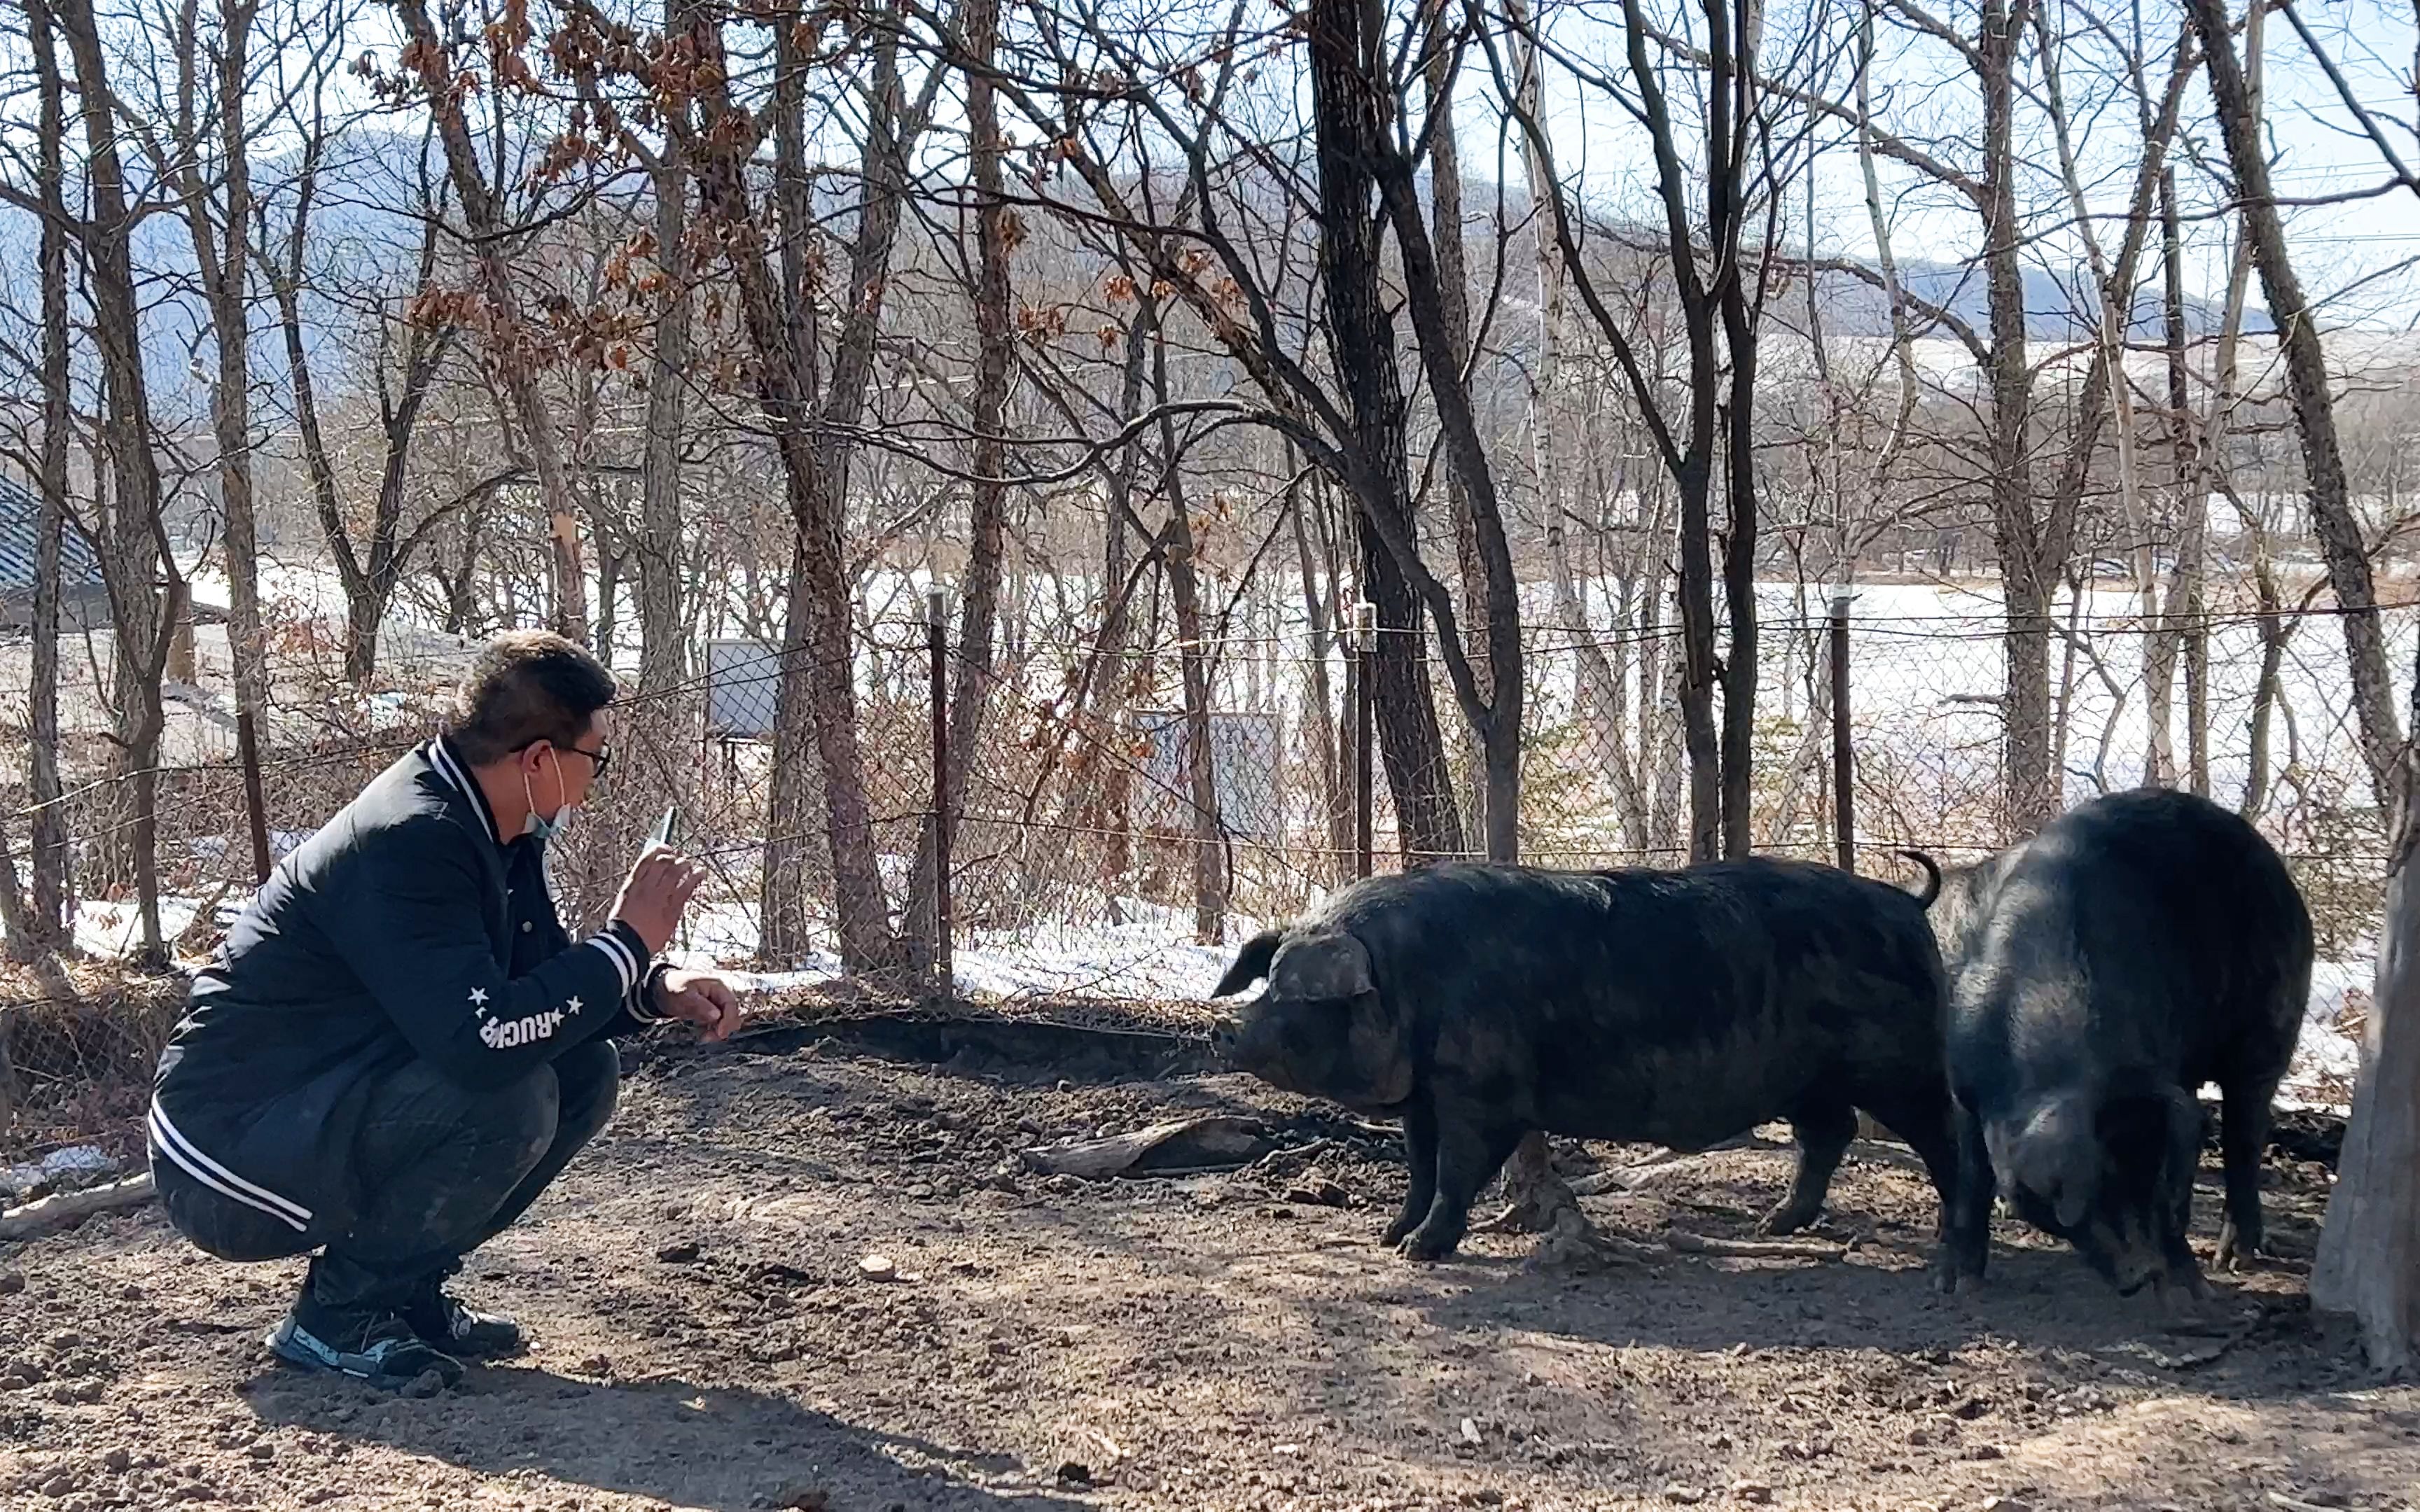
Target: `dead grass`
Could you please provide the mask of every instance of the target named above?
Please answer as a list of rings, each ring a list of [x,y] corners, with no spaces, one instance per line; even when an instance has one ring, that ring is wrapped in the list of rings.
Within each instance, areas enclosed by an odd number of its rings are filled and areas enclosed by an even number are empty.
[[[0,963],[0,1033],[23,1095],[0,1122],[0,1161],[14,1161],[70,1143],[97,1143],[123,1155],[139,1146],[141,1118],[158,1055],[185,1001],[186,979],[180,974],[155,976],[131,972],[119,964],[71,960],[64,967],[74,995],[67,998],[46,988],[31,967]]]

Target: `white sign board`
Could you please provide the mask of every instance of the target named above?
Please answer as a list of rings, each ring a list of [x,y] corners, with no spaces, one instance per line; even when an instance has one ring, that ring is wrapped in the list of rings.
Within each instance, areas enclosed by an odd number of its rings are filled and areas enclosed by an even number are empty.
[[[1264,841],[1274,839],[1279,826],[1278,780],[1280,721],[1270,714],[1215,712],[1209,716],[1214,791],[1222,830],[1236,837]],[[1131,786],[1131,821],[1138,828],[1187,834],[1193,825],[1189,739],[1183,711],[1143,710],[1131,715],[1147,752]]]
[[[752,639],[724,639],[706,641],[707,728],[712,734],[768,741],[773,733],[781,671],[781,648]]]

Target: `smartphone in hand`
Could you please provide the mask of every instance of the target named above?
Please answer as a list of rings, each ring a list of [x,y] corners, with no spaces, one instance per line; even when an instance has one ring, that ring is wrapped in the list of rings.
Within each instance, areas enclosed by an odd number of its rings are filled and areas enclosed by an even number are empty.
[[[659,845],[677,849],[681,843],[681,810],[675,803],[666,809],[648,837],[648,845]]]

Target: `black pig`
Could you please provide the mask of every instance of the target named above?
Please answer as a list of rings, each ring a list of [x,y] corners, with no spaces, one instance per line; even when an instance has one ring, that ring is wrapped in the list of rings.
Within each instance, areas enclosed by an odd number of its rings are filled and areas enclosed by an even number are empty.
[[[1281,1088],[1402,1119],[1411,1180],[1403,1207],[1384,1236],[1416,1259],[1449,1256],[1465,1237],[1470,1204],[1528,1131],[1700,1149],[1778,1117],[1792,1122],[1801,1153],[1790,1196],[1764,1219],[1767,1232],[1787,1233],[1814,1220],[1862,1108],[1912,1145],[1946,1200],[1956,1165],[1941,1045],[1942,965],[1923,912],[1939,887],[1939,869],[1916,856],[1932,877],[1921,897],[1825,866],[1758,857],[1665,871],[1562,872],[1469,862],[1369,879],[1340,890],[1292,929],[1264,933],[1246,944],[1212,995],[1224,997],[1266,976],[1269,989],[1218,1026],[1218,1043],[1231,1063]]]
[[[2306,1002],[2314,949],[2310,919],[2281,859],[2247,822],[2215,804],[2182,792],[2144,788],[2085,803],[1982,865],[1953,872],[1931,916],[1950,975],[1949,1073],[1958,1106],[1959,1193],[1950,1216],[1948,1284],[1983,1275],[1994,1184],[2005,1187],[2019,1217],[2067,1240],[2118,1290],[2204,1295],[2207,1283],[2185,1240],[2203,1124],[2196,1092],[2208,1081],[2221,1088],[2226,1203],[2218,1262],[2231,1267],[2262,1242],[2257,1170],[2274,1092],[2292,1055]]]

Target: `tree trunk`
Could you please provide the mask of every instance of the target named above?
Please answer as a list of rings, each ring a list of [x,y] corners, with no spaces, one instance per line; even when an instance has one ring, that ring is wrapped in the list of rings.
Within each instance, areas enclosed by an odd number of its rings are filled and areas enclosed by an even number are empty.
[[[1471,343],[1467,272],[1464,240],[1464,204],[1457,135],[1452,121],[1455,60],[1450,33],[1455,12],[1444,0],[1425,0],[1425,83],[1428,114],[1432,233],[1440,314],[1452,362],[1458,370],[1468,368]],[[1456,555],[1460,623],[1474,627],[1486,625],[1486,579],[1481,535],[1468,491],[1458,471],[1449,468],[1445,479]],[[1473,758],[1466,800],[1472,824],[1483,833],[1489,832],[1488,779],[1484,742],[1477,730],[1466,729]],[[1481,700],[1494,706],[1493,670],[1483,658],[1471,668]],[[1550,473],[1543,470],[1538,474],[1543,496]]]
[[[116,874],[135,884],[144,936],[140,964],[163,968],[168,959],[160,926],[155,841],[158,743],[162,728],[161,680],[176,625],[162,604],[158,578],[176,571],[165,556],[160,513],[163,495],[142,356],[138,295],[130,253],[135,221],[126,197],[115,98],[110,86],[97,20],[88,0],[62,0],[52,11],[73,62],[85,140],[85,179],[91,215],[84,230],[87,288],[104,394],[101,443],[106,468],[96,466],[96,485],[105,477],[109,504],[100,551],[109,586],[115,637],[116,741],[109,765],[113,802],[108,833],[126,837],[114,846]]]
[[[1978,50],[1984,109],[1983,234],[1991,342],[1989,459],[1994,532],[2004,592],[2003,787],[2007,809],[2005,835],[2011,839],[2030,835],[2059,808],[2058,789],[2052,767],[2048,651],[2054,625],[2049,609],[2063,563],[2051,560],[2032,495],[2028,440],[2031,376],[2026,352],[2026,315],[2015,192],[2014,67],[2030,0],[1982,0]]]
[[[962,13],[970,65],[964,70],[976,220],[976,284],[971,300],[978,347],[972,394],[969,553],[959,585],[960,616],[950,697],[948,783],[937,823],[954,837],[996,681],[995,640],[1007,519],[1005,419],[1015,361],[1010,277],[1011,213],[1004,196],[1001,135],[990,70],[997,47],[1000,0],[969,0]],[[919,849],[908,890],[908,927],[911,936],[930,940],[939,880],[935,873],[939,848],[928,842]]]
[[[1209,671],[1187,503],[1172,435],[1166,435],[1164,455],[1168,468],[1165,489],[1171,516],[1162,537],[1163,557],[1179,639],[1189,825],[1192,836],[1196,942],[1214,945],[1222,939],[1230,888],[1225,861],[1225,828],[1216,779],[1216,751],[1210,704]]]
[[[841,957],[851,973],[890,971],[903,965],[877,864],[855,697],[852,598],[844,538],[848,464],[869,382],[905,192],[905,158],[931,111],[930,93],[903,112],[895,30],[879,32],[860,177],[863,191],[849,260],[847,295],[829,382],[820,382],[817,324],[806,261],[821,211],[811,200],[799,39],[793,28],[776,28],[776,95],[768,122],[735,108],[720,77],[701,89],[702,129],[681,140],[700,185],[700,213],[714,220],[738,290],[741,318],[756,361],[758,397],[775,438],[794,533],[760,901],[760,954],[769,961],[796,960],[811,947],[799,848],[807,837],[814,782],[821,783]],[[770,218],[781,239],[782,271],[775,275],[750,188],[755,142],[768,123],[777,137]],[[721,71],[725,56],[719,26],[699,23],[691,28],[702,54]],[[819,771],[801,758],[811,742]]]
[[[2309,1286],[2315,1307],[2355,1315],[2370,1365],[2383,1374],[2412,1370],[2420,1332],[2420,880],[2413,875],[2415,835],[2409,772],[2402,775],[2391,832],[2394,838],[2372,1003],[2358,1081]]]
[[[1404,292],[1450,471],[1466,498],[1482,569],[1484,622],[1464,628],[1447,594],[1420,563],[1406,489],[1399,521],[1381,517],[1382,537],[1436,623],[1438,650],[1461,711],[1481,746],[1487,779],[1486,853],[1493,860],[1517,860],[1522,676],[1518,594],[1496,484],[1478,428],[1466,377],[1449,314],[1434,242],[1421,214],[1412,166],[1388,139],[1378,85],[1385,62],[1374,8],[1354,0],[1322,0],[1311,14],[1324,200],[1329,175],[1341,173],[1347,204],[1363,204],[1372,174],[1400,250]],[[1373,285],[1379,277],[1377,232],[1372,227],[1367,249],[1373,259],[1358,272]],[[1482,659],[1488,670],[1483,691],[1476,669]],[[1473,642],[1483,645],[1483,657],[1467,655]],[[1393,357],[1390,334],[1384,354]]]
[[[2256,543],[2254,577],[2258,607],[2257,625],[2262,650],[2248,721],[2246,782],[2239,811],[2247,821],[2257,819],[2266,807],[2271,779],[2270,735],[2273,713],[2278,702],[2283,656],[2294,623],[2284,614],[2264,532]]]
[[[1335,644],[1324,585],[1338,580],[1329,552],[1313,553],[1312,532],[1307,527],[1303,486],[1290,486],[1286,500],[1309,627],[1307,669],[1311,734],[1317,754],[1326,858],[1311,871],[1321,882],[1340,882],[1351,870],[1340,863],[1354,842],[1349,799],[1349,753],[1342,747],[1328,659]],[[1351,659],[1346,662],[1345,709],[1351,709]],[[1297,463],[1289,446],[1287,462],[1290,475]]]
[[[2169,422],[2178,546],[2168,588],[2162,659],[2171,666],[2181,660],[2185,686],[2186,755],[2183,774],[2188,790],[2206,798],[2210,791],[2209,743],[2209,635],[2205,594],[2208,508],[2206,498],[2196,486],[2201,469],[2192,414],[2180,220],[2173,167],[2164,171],[2161,193],[2163,232],[2164,320],[2167,363]],[[2165,699],[2154,705],[2154,717],[2165,721]]]
[[[690,270],[685,241],[688,217],[686,174],[676,166],[664,164],[654,173],[656,262],[668,282],[664,305],[658,318],[647,384],[641,526],[637,542],[642,692],[655,692],[679,686],[689,677],[688,637],[682,594],[681,441],[690,343]],[[683,0],[667,0],[667,25],[673,25]]]
[[[1319,158],[1324,285],[1336,360],[1352,416],[1347,484],[1357,498],[1359,552],[1366,594],[1377,608],[1379,640],[1372,680],[1376,720],[1405,864],[1421,864],[1466,851],[1432,691],[1421,655],[1423,609],[1398,552],[1416,550],[1406,471],[1405,410],[1391,321],[1383,301],[1379,208],[1372,167],[1376,149],[1366,97],[1368,86],[1356,0],[1322,0],[1311,20],[1313,95]]]
[[[1756,336],[1735,274],[1722,302],[1731,362],[1731,396],[1724,424],[1729,446],[1726,467],[1727,527],[1724,548],[1724,575],[1730,638],[1718,676],[1723,692],[1722,766],[1722,853],[1727,859],[1750,854],[1760,640],[1755,574],[1758,531],[1753,421],[1757,363]]]
[[[2393,810],[2403,775],[2400,734],[2367,553],[2350,500],[2350,486],[2335,424],[2331,392],[2317,319],[2293,270],[2246,78],[2233,41],[2226,0],[2188,0],[2192,18],[2202,43],[2206,69],[2236,183],[2242,229],[2284,350],[2288,397],[2302,451],[2309,505],[2346,642],[2355,713],[2378,806]]]
[[[218,366],[211,394],[229,594],[228,630],[237,711],[266,730],[267,675],[257,582],[257,538],[250,408],[250,241],[253,213],[244,104],[251,85],[247,57],[256,7],[248,0],[221,0],[217,94],[212,110],[219,126],[225,201],[222,224],[214,227],[196,165],[187,164],[187,216],[211,317]]]
[[[69,924],[73,906],[68,835],[59,766],[59,655],[63,535],[67,516],[70,432],[70,335],[68,270],[70,226],[65,198],[63,81],[57,65],[54,22],[44,0],[29,0],[26,9],[39,90],[39,190],[43,211],[39,258],[41,293],[43,396],[39,459],[40,514],[39,518],[29,693],[29,795],[34,808],[31,823],[32,911],[45,949],[65,949],[73,938]]]
[[[1723,418],[1727,516],[1723,563],[1730,637],[1718,675],[1723,693],[1722,797],[1723,856],[1744,857],[1751,848],[1755,718],[1759,675],[1760,626],[1755,594],[1759,522],[1754,421],[1761,301],[1751,301],[1741,244],[1747,210],[1744,166],[1746,154],[1734,147],[1734,137],[1752,134],[1752,89],[1760,29],[1748,0],[1737,5],[1739,31],[1733,35],[1730,0],[1703,0],[1714,67],[1709,84],[1706,141],[1708,219],[1717,264],[1709,292],[1719,312],[1730,367],[1730,398]]]
[[[392,0],[414,44],[412,50],[455,192],[461,203],[481,291],[492,310],[491,359],[504,385],[549,521],[554,629],[583,643],[589,633],[576,498],[542,381],[546,342],[525,317],[511,270],[508,229],[489,186],[463,113],[451,54],[429,20],[426,0]]]

